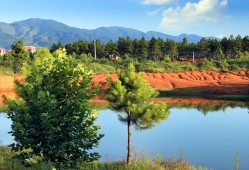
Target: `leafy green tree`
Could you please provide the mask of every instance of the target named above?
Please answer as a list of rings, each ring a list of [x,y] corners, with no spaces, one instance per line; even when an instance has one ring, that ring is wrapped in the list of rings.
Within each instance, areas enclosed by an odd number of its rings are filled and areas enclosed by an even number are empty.
[[[135,125],[137,129],[144,129],[153,127],[155,123],[167,118],[169,114],[169,110],[167,110],[166,104],[154,104],[151,99],[156,96],[157,93],[155,89],[151,88],[147,82],[143,78],[143,73],[136,74],[134,65],[130,63],[126,69],[122,70],[118,70],[117,75],[118,73],[119,80],[113,81],[109,76],[108,80],[108,84],[110,88],[106,93],[108,101],[110,101],[112,108],[119,111],[123,111],[124,115],[119,115],[119,119],[127,124],[128,130],[128,144],[127,163],[129,164],[132,159],[132,154],[131,131],[131,125]]]
[[[23,65],[25,61],[26,63],[29,59],[29,56],[28,51],[27,53],[24,47],[24,45],[22,41],[22,40],[19,39],[15,44],[12,44],[11,49],[11,54],[13,58],[13,69],[14,73],[19,73],[21,72],[21,68]]]
[[[48,49],[40,49],[35,56],[34,63],[28,70],[26,80],[23,84],[16,82],[17,88],[17,93],[23,100],[17,101],[8,99],[9,110],[8,115],[13,121],[11,134],[15,137],[15,143],[11,145],[13,149],[20,152],[20,158],[26,160],[35,156],[41,156],[44,162],[53,162],[59,169],[62,166],[76,166],[77,161],[91,161],[96,160],[100,157],[98,153],[90,153],[90,149],[97,146],[103,135],[97,133],[99,126],[93,125],[96,118],[96,111],[89,109],[89,100],[96,94],[96,87],[90,87],[91,77],[92,73],[76,63],[72,58],[66,56],[64,51],[60,50],[51,55]]]

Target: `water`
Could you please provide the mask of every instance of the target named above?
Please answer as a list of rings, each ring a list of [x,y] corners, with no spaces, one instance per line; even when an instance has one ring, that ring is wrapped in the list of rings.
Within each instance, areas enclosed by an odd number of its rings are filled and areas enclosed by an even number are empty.
[[[203,114],[203,112],[198,109],[173,108],[168,119],[161,122],[151,129],[139,131],[132,129],[132,140],[134,155],[133,159],[144,154],[153,158],[160,154],[164,158],[171,158],[178,159],[180,154],[180,149],[182,148],[184,159],[188,160],[190,163],[196,166],[202,166],[217,170],[230,170],[234,169],[236,155],[237,151],[239,155],[239,160],[240,170],[249,170],[249,164],[248,160],[249,156],[249,118],[248,109],[246,108],[234,107],[236,108],[226,107],[228,108],[218,111],[214,111]],[[99,147],[94,150],[98,152],[102,155],[101,161],[108,161],[125,159],[127,152],[127,125],[120,122],[116,113],[110,110],[101,110],[98,118],[97,123],[102,125],[101,133],[105,134],[104,138],[101,139]],[[6,118],[5,114],[0,114],[0,140],[2,140],[2,144],[8,144],[13,142],[13,138],[6,132],[10,131],[10,126],[11,122]]]
[[[211,169],[224,170],[234,169],[235,163],[236,153],[239,153],[240,170],[249,170],[249,164],[248,160],[249,156],[249,116],[247,108],[228,108],[223,111],[218,111],[210,112],[205,115],[196,109],[171,109],[171,113],[168,119],[162,122],[151,129],[142,131],[137,131],[133,128],[132,137],[132,142],[135,153],[135,157],[143,154],[155,158],[158,154],[165,158],[171,158],[178,159],[180,154],[180,149],[182,148],[184,158],[194,165],[207,167]],[[125,159],[127,151],[127,126],[119,121],[116,113],[109,110],[101,110],[97,122],[102,124],[101,132],[105,134],[105,137],[101,140],[99,148],[95,150],[102,155],[102,161],[107,161]]]

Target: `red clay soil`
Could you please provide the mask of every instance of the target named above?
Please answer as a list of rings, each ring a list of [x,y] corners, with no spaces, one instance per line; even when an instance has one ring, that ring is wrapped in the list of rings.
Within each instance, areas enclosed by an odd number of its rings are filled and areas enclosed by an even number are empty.
[[[222,94],[227,94],[239,92],[244,94],[248,90],[249,80],[249,71],[244,71],[225,73],[221,72],[209,71],[202,72],[196,71],[186,71],[188,72],[170,73],[145,73],[144,78],[150,83],[151,87],[159,89],[178,88],[188,88],[205,89],[209,89]],[[13,86],[14,86],[14,79],[23,80],[23,76],[17,76],[13,77],[13,76],[0,75],[0,103],[3,103],[3,95],[6,95],[8,97],[16,97]],[[103,88],[107,88],[106,74],[97,74],[93,76],[92,85],[98,85],[101,87],[99,93],[93,100],[96,101],[103,100]],[[111,74],[111,79],[117,79],[117,74]]]

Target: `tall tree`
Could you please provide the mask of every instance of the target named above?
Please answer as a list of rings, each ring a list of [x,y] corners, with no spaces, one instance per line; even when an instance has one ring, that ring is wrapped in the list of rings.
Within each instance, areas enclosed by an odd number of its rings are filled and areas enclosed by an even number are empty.
[[[173,61],[174,57],[176,57],[178,52],[177,49],[177,43],[173,40],[167,39],[164,43],[164,55],[169,55]]]
[[[105,50],[106,56],[110,55],[111,54],[117,54],[118,52],[118,50],[117,43],[116,43],[111,40],[110,41],[109,40],[105,46]]]
[[[245,38],[244,36],[242,40],[243,44],[243,51],[245,52],[249,52],[249,36],[245,36]]]
[[[148,42],[143,36],[141,39],[137,39],[137,38],[133,40],[133,48],[134,46],[133,50],[134,48],[133,52],[133,56],[141,60],[143,60],[147,59],[148,55]]]
[[[161,49],[159,42],[159,40],[154,37],[152,37],[149,42],[149,51],[150,57],[154,60],[158,60],[162,54]]]
[[[50,48],[50,52],[52,53],[59,49],[63,49],[64,47],[61,42],[56,43],[58,44],[54,43],[52,44]]]
[[[35,56],[34,64],[27,73],[26,81],[22,84],[17,82],[17,94],[23,99],[20,101],[8,100],[9,110],[8,115],[13,122],[11,134],[15,137],[15,142],[11,147],[17,151],[21,151],[21,159],[27,159],[34,155],[42,157],[44,162],[54,162],[59,169],[62,165],[69,166],[75,166],[78,161],[90,161],[98,159],[100,157],[98,153],[90,153],[90,150],[98,145],[98,141],[101,139],[102,135],[97,133],[99,126],[93,125],[96,119],[96,115],[94,111],[90,109],[88,104],[90,99],[95,95],[96,89],[94,86],[90,91],[91,72],[86,70],[75,62],[72,58],[66,56],[64,51],[56,51],[52,57],[48,49],[40,49]],[[26,149],[30,149],[29,152],[25,152]]]
[[[14,61],[13,62],[13,69],[14,73],[20,73],[21,71],[21,69],[24,63],[25,62],[29,60],[29,55],[27,51],[25,50],[24,45],[22,41],[22,40],[19,39],[15,44],[12,44],[11,49],[11,54],[12,56]]]
[[[124,55],[126,54],[131,56],[131,55],[133,52],[133,45],[132,41],[129,37],[123,38],[125,37],[119,37],[119,39],[117,43],[118,49],[119,54]]]
[[[108,83],[110,90],[106,92],[107,98],[110,102],[112,108],[116,110],[123,111],[124,115],[125,116],[119,115],[120,120],[127,123],[128,139],[128,144],[127,163],[129,164],[132,159],[132,153],[131,132],[131,125],[135,125],[139,129],[143,129],[152,127],[155,123],[167,118],[169,114],[166,104],[154,104],[152,101],[152,97],[155,97],[157,93],[156,90],[152,89],[149,85],[143,78],[143,73],[135,74],[135,69],[134,65],[130,63],[126,69],[122,70],[118,70],[117,74],[119,78],[115,81],[108,77]]]

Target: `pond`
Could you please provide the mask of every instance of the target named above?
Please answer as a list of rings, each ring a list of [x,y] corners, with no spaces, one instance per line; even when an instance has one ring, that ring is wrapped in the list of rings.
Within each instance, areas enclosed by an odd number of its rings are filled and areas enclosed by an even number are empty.
[[[171,113],[168,118],[151,129],[140,131],[132,129],[132,140],[134,155],[134,159],[145,155],[154,158],[159,154],[163,158],[169,158],[178,159],[180,154],[180,149],[182,151],[184,159],[188,161],[195,166],[202,166],[217,170],[225,170],[234,169],[235,163],[236,153],[239,153],[239,160],[240,170],[249,170],[249,164],[248,160],[249,156],[249,117],[248,108],[235,106],[229,107],[222,107],[222,110],[216,109],[211,109],[212,111],[203,110],[197,107],[198,108],[171,108]],[[127,128],[126,124],[120,122],[118,119],[117,113],[108,109],[100,110],[97,123],[102,125],[101,133],[105,134],[105,136],[100,142],[99,147],[94,149],[102,155],[101,161],[106,161],[121,160],[125,159],[127,151]],[[5,114],[0,114],[0,140],[5,145],[13,142],[13,138],[7,133],[10,129],[11,122],[7,119]]]

